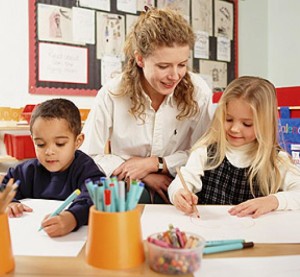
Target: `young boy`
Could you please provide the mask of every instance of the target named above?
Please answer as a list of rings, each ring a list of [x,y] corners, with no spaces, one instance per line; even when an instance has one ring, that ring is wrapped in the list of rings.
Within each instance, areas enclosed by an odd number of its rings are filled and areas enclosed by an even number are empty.
[[[32,115],[30,123],[30,130],[34,144],[37,158],[26,161],[18,165],[14,169],[10,168],[4,180],[5,184],[11,178],[20,182],[15,198],[8,207],[8,214],[12,217],[17,217],[22,216],[23,212],[32,212],[31,208],[17,201],[26,198],[65,200],[75,189],[80,189],[81,193],[68,208],[57,216],[51,217],[47,217],[42,221],[41,225],[46,233],[51,237],[63,236],[83,225],[87,224],[88,220],[89,209],[92,203],[85,186],[85,179],[90,178],[93,180],[98,180],[104,175],[90,157],[78,149],[84,140],[84,136],[81,132],[81,119],[79,110],[71,101],[64,99],[53,99],[44,102],[36,107]]]

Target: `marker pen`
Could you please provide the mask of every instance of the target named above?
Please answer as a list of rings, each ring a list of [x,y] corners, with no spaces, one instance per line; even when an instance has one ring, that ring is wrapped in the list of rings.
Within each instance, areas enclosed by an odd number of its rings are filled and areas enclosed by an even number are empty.
[[[110,183],[109,185],[109,189],[111,192],[111,212],[115,212],[117,211],[116,207],[117,205],[116,200],[117,202],[117,196],[116,198],[115,192],[114,183]]]
[[[99,201],[98,197],[99,199],[98,190],[98,186],[97,184],[93,184],[93,188],[94,202],[95,205],[97,210],[99,210]]]
[[[104,207],[103,190],[104,188],[102,183],[100,182],[99,181],[98,186],[95,187],[96,199],[96,206],[97,210],[102,211],[104,211]]]
[[[119,211],[121,212],[125,211],[125,183],[124,181],[119,181],[119,185],[118,189],[119,195]]]
[[[115,206],[116,211],[119,211],[119,184],[117,178],[118,177],[113,176],[115,177],[111,177],[111,183],[115,184],[114,185],[114,195],[113,193]]]
[[[109,178],[107,177],[100,177],[100,181],[103,185],[105,189],[108,189],[109,187]]]
[[[237,250],[246,248],[250,248],[254,246],[254,243],[252,242],[245,242],[243,243],[239,243],[227,244],[216,246],[205,247],[203,251],[203,254],[211,254],[216,253],[229,251],[233,250]]]
[[[85,182],[86,187],[89,193],[90,197],[95,205],[96,205],[96,201],[94,191],[94,187],[93,189],[94,184],[92,180],[89,178],[90,179],[86,179]]]
[[[228,244],[239,243],[243,243],[246,241],[242,239],[230,239],[228,240],[216,240],[206,241],[205,243],[205,247],[215,246]]]
[[[130,186],[129,192],[127,193],[126,210],[132,210],[134,207],[135,197],[137,190],[138,186],[137,183],[132,181],[131,185]]]
[[[104,192],[104,203],[105,201],[104,209],[106,212],[110,212],[111,210],[111,190],[107,189],[105,189]]]
[[[136,187],[131,199],[130,206],[127,210],[131,210],[135,208],[137,205],[144,189],[144,185],[145,186],[143,182],[139,182],[138,185],[134,186]]]
[[[104,210],[105,212],[105,207],[104,200],[105,202],[104,197],[104,185],[100,185],[102,186],[98,187],[98,192],[101,197],[101,204],[99,204],[101,207],[103,212]]]

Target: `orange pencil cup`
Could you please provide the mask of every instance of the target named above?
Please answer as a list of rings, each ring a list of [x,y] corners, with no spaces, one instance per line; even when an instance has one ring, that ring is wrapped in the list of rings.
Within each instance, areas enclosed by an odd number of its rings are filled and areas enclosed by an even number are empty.
[[[8,218],[7,214],[3,213],[5,214],[0,214],[0,275],[7,273],[13,270],[15,266],[11,243],[9,227]]]
[[[88,235],[86,247],[86,259],[87,263],[93,266],[104,269],[123,269],[132,268],[137,266],[144,262],[145,258],[144,248],[142,240],[140,221],[140,211],[137,207],[136,209],[124,212],[107,212],[97,211],[93,205],[90,210],[88,229]]]

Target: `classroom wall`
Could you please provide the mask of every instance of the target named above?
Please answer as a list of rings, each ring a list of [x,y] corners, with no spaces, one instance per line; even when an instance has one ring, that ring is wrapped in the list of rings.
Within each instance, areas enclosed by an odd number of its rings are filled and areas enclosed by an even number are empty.
[[[300,38],[299,34],[300,22],[300,0],[269,0],[269,21],[268,25],[270,26],[269,31],[269,44],[268,51],[269,55],[268,62],[268,72],[271,79],[275,80],[275,84],[279,87],[290,86],[300,86],[300,77],[299,79],[300,72],[299,68],[300,60]]]
[[[300,0],[239,0],[239,75],[256,75],[267,78],[274,83],[276,87],[281,87],[300,86],[299,71],[298,65],[300,64],[300,38],[299,34],[300,20],[299,14],[300,8]]]
[[[267,18],[268,10],[268,1],[264,0],[246,0],[242,1],[239,1],[239,14],[238,18],[239,22],[238,27],[238,56],[239,62],[238,67],[239,75],[255,75],[267,78],[268,76],[268,22]]]
[[[270,79],[277,87],[300,86],[298,63],[300,65],[300,49],[298,46],[300,42],[300,37],[298,31],[300,24],[300,18],[298,15],[300,7],[300,0],[239,0],[239,62],[238,66],[240,75],[257,75]],[[21,107],[27,104],[35,104],[54,96],[38,95],[28,94],[28,1],[24,0],[0,0],[0,35],[1,39],[0,50],[0,106]],[[81,108],[90,108],[94,97],[65,96]]]

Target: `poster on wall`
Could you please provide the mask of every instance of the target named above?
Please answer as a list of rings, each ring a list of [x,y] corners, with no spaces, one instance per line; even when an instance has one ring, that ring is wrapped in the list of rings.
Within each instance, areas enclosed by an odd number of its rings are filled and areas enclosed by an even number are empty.
[[[227,63],[225,62],[221,62],[205,60],[200,60],[200,73],[203,74],[211,75],[212,77],[213,87],[213,91],[223,91],[227,85]]]
[[[88,52],[86,48],[74,46],[69,46],[57,44],[49,43],[39,43],[39,76],[38,74],[39,81],[60,82],[72,83],[85,84],[88,82],[87,61]]]
[[[208,33],[209,37],[213,35],[213,19],[212,4],[212,0],[192,0],[192,26],[194,31],[202,31]]]
[[[215,1],[215,34],[213,34],[217,37],[220,36],[224,36],[230,39],[231,41],[233,38],[233,29],[234,23],[233,4],[225,1],[216,0],[218,1]]]
[[[105,56],[110,56],[121,57],[122,60],[124,60],[123,47],[125,39],[125,25],[124,16],[119,14],[113,14],[109,13],[97,12],[97,58],[100,59]]]
[[[72,36],[72,9],[53,5],[38,4],[37,8],[38,10],[37,26],[38,28],[38,40],[48,41],[68,43],[74,43]]]

